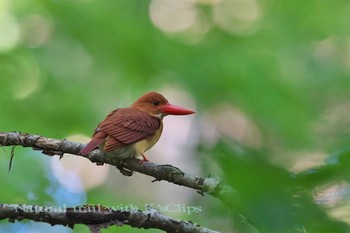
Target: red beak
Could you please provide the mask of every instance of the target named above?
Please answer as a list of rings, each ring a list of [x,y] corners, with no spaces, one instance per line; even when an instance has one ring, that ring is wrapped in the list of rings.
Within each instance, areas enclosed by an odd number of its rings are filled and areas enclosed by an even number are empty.
[[[163,112],[168,115],[187,115],[195,113],[194,111],[188,109],[182,108],[182,107],[170,104],[163,105],[165,106],[160,107]]]

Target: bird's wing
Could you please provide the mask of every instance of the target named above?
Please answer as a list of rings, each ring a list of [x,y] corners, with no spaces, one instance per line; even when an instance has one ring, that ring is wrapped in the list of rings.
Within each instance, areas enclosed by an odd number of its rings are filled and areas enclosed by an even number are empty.
[[[146,113],[132,108],[121,108],[112,112],[107,116],[105,120],[101,122],[96,130],[94,135],[101,137],[102,134],[107,136],[108,139],[103,149],[107,152],[120,147],[132,144],[156,133],[156,132],[160,127],[161,123],[159,118],[153,117]]]

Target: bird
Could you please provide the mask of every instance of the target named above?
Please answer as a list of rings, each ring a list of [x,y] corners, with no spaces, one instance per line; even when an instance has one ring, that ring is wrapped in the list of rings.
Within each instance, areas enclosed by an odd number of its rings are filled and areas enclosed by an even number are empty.
[[[162,94],[155,92],[150,92],[145,94],[135,101],[130,107],[124,108],[118,108],[109,113],[105,119],[101,122],[98,125],[94,131],[90,142],[80,151],[80,155],[85,156],[92,151],[98,148],[104,153],[114,159],[121,160],[128,158],[134,158],[141,155],[143,159],[139,162],[141,163],[149,161],[145,154],[159,139],[162,133],[163,127],[163,118],[168,115],[185,115],[194,114],[194,111],[178,106],[169,103],[167,99]]]

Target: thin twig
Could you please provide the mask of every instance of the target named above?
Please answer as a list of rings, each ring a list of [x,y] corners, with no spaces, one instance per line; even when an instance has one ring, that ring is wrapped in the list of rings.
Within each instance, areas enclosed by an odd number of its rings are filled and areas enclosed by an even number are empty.
[[[14,159],[14,154],[15,146],[12,146],[10,154],[10,158],[8,170],[8,173],[10,173],[12,167],[13,157]]]

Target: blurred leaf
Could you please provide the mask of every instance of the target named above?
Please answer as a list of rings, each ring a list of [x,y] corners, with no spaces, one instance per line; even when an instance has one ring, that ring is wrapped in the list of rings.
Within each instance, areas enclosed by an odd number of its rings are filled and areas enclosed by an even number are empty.
[[[240,198],[239,202],[232,200],[229,207],[236,217],[240,212],[246,217],[248,222],[254,226],[261,232],[296,232],[300,231],[325,233],[330,232],[347,232],[350,230],[349,226],[328,216],[327,211],[314,203],[312,192],[297,184],[292,176],[288,171],[270,164],[263,158],[263,154],[254,153],[252,150],[247,153],[238,152],[231,146],[225,142],[219,142],[209,153],[216,156],[220,165],[225,172],[225,177],[230,184],[237,192]]]

